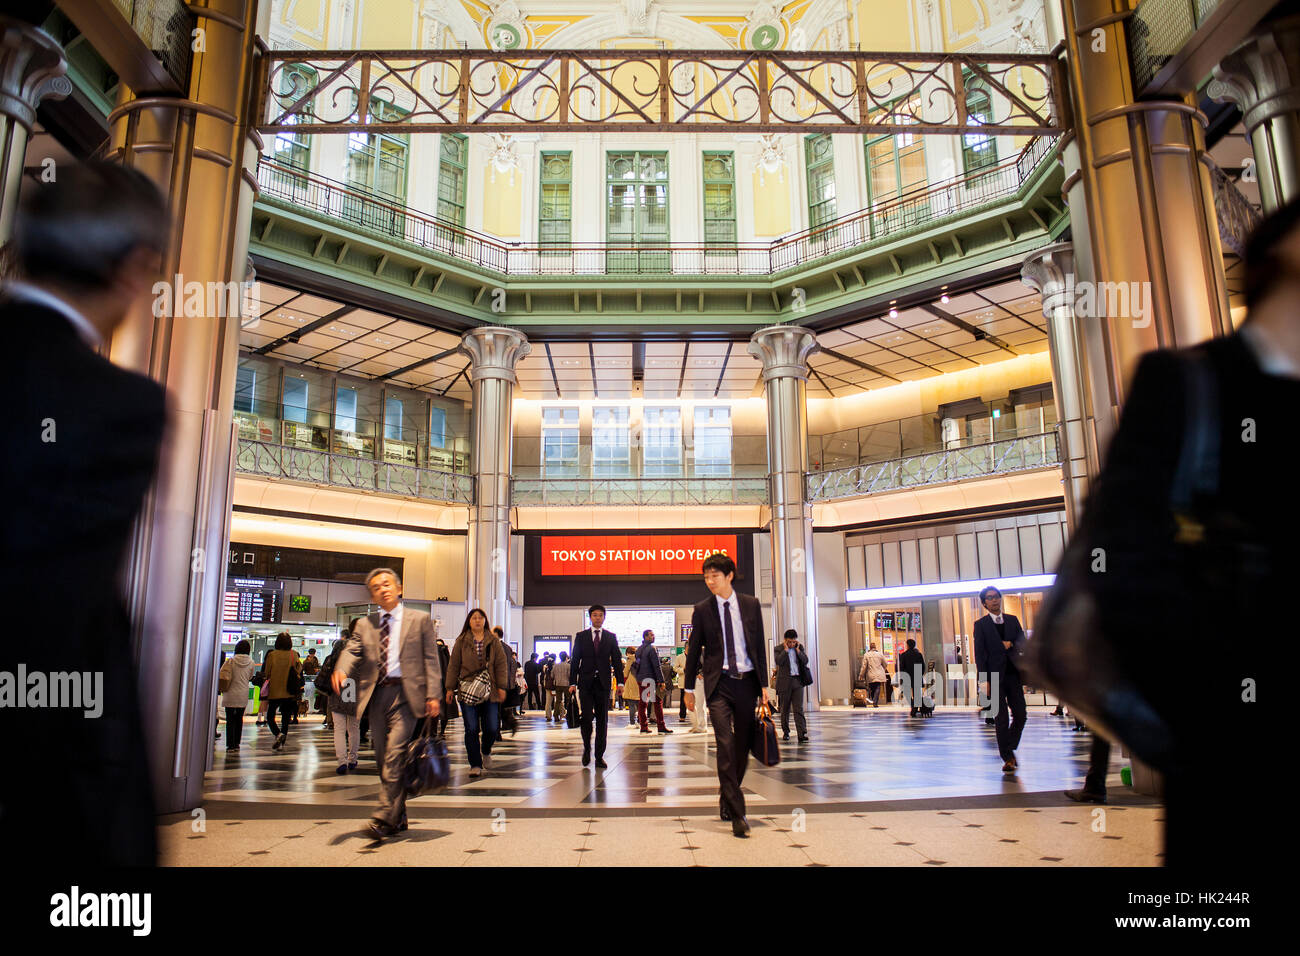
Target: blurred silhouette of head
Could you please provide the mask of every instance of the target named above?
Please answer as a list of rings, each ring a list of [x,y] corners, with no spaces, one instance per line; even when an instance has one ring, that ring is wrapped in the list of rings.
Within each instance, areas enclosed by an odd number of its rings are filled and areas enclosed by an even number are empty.
[[[168,212],[165,197],[149,179],[137,170],[103,162],[59,164],[54,181],[26,184],[14,227],[14,250],[19,277],[69,303],[90,322],[104,338],[108,338],[136,299],[148,292],[161,273],[161,256],[168,243]]]

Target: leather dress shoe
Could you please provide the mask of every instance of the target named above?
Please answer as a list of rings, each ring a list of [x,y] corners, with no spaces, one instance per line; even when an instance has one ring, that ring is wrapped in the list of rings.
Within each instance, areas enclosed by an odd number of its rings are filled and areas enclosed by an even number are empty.
[[[374,840],[379,841],[396,833],[397,829],[382,821],[375,820],[371,820],[367,828],[369,833]]]
[[[604,769],[608,767],[608,765],[603,758],[597,758],[595,762],[596,767]]]
[[[741,838],[747,838],[750,831],[750,826],[744,817],[740,817],[732,820],[732,828],[733,836]]]
[[[584,767],[589,765],[590,761],[590,750],[584,749],[582,757],[582,764]]]
[[[798,743],[805,743],[809,742],[810,737],[806,736],[798,737]]]
[[[409,827],[408,819],[404,815],[401,821],[397,828],[398,832],[407,831]]]
[[[1103,793],[1097,793],[1084,788],[1074,790],[1068,790],[1064,791],[1064,795],[1068,798],[1076,802],[1106,804],[1106,795]]]
[[[671,734],[674,732],[669,728],[665,726],[658,729],[658,734],[662,735],[667,734]]]
[[[727,821],[731,820],[731,814],[729,808],[721,800],[719,806],[720,819],[723,821]]]

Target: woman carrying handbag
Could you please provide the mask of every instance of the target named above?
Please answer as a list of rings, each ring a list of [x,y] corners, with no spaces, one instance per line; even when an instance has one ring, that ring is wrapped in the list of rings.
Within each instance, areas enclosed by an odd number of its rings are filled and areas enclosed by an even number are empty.
[[[507,666],[507,656],[498,637],[492,632],[485,611],[477,608],[470,611],[451,651],[445,682],[447,702],[458,701],[464,722],[466,753],[470,766],[469,777],[479,777],[485,768],[490,769],[491,748],[499,736],[500,706],[505,700],[510,681]]]

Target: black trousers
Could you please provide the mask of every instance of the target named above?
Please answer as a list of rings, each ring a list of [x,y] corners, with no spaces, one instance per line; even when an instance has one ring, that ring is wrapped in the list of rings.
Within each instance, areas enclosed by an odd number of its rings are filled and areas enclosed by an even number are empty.
[[[707,703],[715,734],[717,767],[722,803],[728,808],[733,820],[745,816],[745,804],[741,787],[746,769],[754,732],[754,714],[759,691],[757,680],[751,672],[738,679],[722,674]]]
[[[240,745],[242,736],[242,722],[245,708],[234,708],[226,707],[225,711],[227,728],[226,743],[228,749],[238,749]]]
[[[544,699],[537,681],[533,680],[527,684],[526,708],[545,709]]]
[[[592,750],[593,720],[595,725],[595,739],[594,756],[599,761],[605,752],[607,741],[608,717],[610,701],[609,682],[597,680],[579,685],[578,694],[581,707],[580,724],[584,750]]]
[[[1085,778],[1084,789],[1090,793],[1106,795],[1106,778],[1111,752],[1111,746],[1109,740],[1098,734],[1092,734],[1088,773]]]
[[[286,734],[291,721],[291,710],[296,702],[291,698],[277,698],[269,701],[269,708],[267,712],[267,723],[272,734],[279,737],[282,733]],[[282,725],[276,725],[276,713],[281,715]]]
[[[1000,755],[1004,761],[1010,760],[1018,746],[1022,735],[1027,717],[1026,705],[1020,673],[1016,669],[1004,670],[998,681],[995,723],[996,738]]]

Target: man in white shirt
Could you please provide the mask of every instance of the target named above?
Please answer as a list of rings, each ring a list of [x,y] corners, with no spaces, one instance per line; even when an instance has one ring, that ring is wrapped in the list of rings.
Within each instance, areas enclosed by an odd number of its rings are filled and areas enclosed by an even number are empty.
[[[760,696],[765,703],[768,698],[768,663],[761,608],[756,597],[733,590],[736,565],[726,554],[713,554],[703,562],[704,580],[712,595],[694,606],[684,679],[687,708],[693,708],[697,675],[702,674],[708,709],[714,727],[720,788],[720,817],[731,822],[734,836],[747,838],[750,828],[745,818],[745,803],[741,787],[754,731],[755,707]]]

